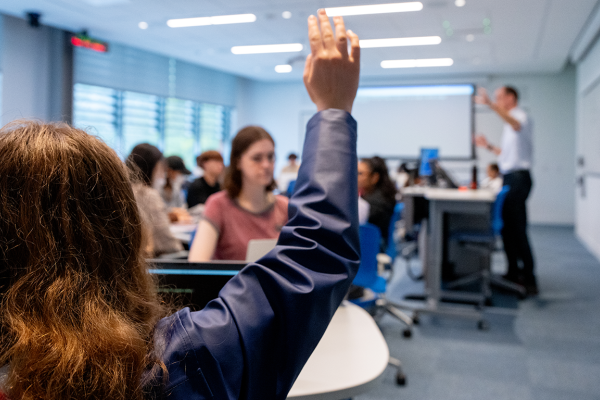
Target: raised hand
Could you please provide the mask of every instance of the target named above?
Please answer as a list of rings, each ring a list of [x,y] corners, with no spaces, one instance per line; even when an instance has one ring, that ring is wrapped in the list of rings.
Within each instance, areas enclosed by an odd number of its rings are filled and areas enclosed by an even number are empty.
[[[479,134],[475,136],[475,142],[476,146],[484,148],[487,148],[489,145],[489,143],[487,139],[484,135],[480,134]]]
[[[335,35],[325,11],[321,9],[318,13],[318,18],[311,15],[308,20],[308,30],[311,49],[311,53],[307,58],[304,73],[304,82],[311,99],[317,106],[318,112],[330,108],[341,109],[351,113],[353,103],[358,87],[360,67],[360,49],[358,36],[351,31],[346,31],[342,17],[334,17]],[[348,40],[350,41],[351,50],[348,54]]]
[[[478,104],[488,105],[488,106],[492,104],[492,102],[485,88],[479,87],[477,91],[477,95],[475,97],[475,102]]]

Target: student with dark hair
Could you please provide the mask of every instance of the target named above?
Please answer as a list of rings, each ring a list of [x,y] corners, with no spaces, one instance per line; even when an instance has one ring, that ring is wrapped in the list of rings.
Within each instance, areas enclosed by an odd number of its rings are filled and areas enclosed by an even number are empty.
[[[210,150],[204,152],[197,157],[197,164],[203,171],[203,176],[195,180],[191,184],[188,189],[187,202],[189,208],[193,207],[199,204],[205,204],[208,198],[212,195],[219,192],[221,188],[219,181],[224,169],[224,165],[223,158],[219,152],[215,150]]]
[[[140,210],[144,227],[148,232],[145,252],[150,256],[157,256],[163,254],[177,252],[183,250],[183,245],[170,231],[170,221],[177,221],[180,215],[185,220],[185,215],[175,212],[170,215],[167,207],[161,196],[160,191],[166,184],[166,166],[162,154],[159,149],[149,143],[143,143],[135,146],[126,161],[130,169],[140,177],[132,185],[135,198]]]
[[[296,161],[298,156],[294,153],[290,153],[288,157],[288,164],[282,168],[281,173],[282,174],[290,173],[293,174],[297,174],[299,169],[299,166]]]
[[[261,127],[249,126],[240,130],[231,143],[230,167],[225,176],[225,190],[211,196],[206,203],[203,218],[199,223],[195,239],[190,248],[189,261],[207,261],[211,259],[226,260],[245,260],[248,242],[252,239],[264,239],[277,238],[281,229],[288,220],[288,198],[272,194],[276,186],[273,176],[274,164],[274,141],[268,132]]]
[[[312,52],[306,63],[305,85],[319,112],[308,122],[303,162],[295,195],[290,201],[290,222],[283,228],[278,245],[271,253],[240,271],[202,311],[192,312],[186,308],[166,317],[141,250],[144,242],[141,221],[126,168],[113,150],[95,137],[65,125],[44,125],[29,121],[4,128],[0,133],[0,251],[0,365],[5,373],[0,384],[0,395],[16,400],[108,399],[117,400],[170,399],[284,399],[318,343],[359,268],[359,251],[356,197],[356,123],[350,114],[358,85],[360,47],[357,35],[345,30],[341,17],[335,17],[336,36],[323,9],[319,11],[322,37],[315,16],[308,18]],[[351,42],[352,54],[347,54],[346,40]]]
[[[368,202],[370,206],[368,222],[375,225],[380,229],[382,236],[382,249],[387,243],[387,235],[396,202],[396,189],[394,184],[390,179],[387,166],[385,162],[382,158],[376,156],[371,158],[364,158],[359,161],[358,166],[358,187],[361,197]]]
[[[183,209],[186,205],[186,203],[183,189],[186,182],[187,178],[191,173],[186,167],[182,158],[174,155],[175,156],[170,156],[165,159],[166,169],[166,179],[165,184],[160,191],[162,197],[169,210],[178,208]]]
[[[496,193],[498,193],[502,190],[503,184],[503,179],[501,174],[499,168],[498,164],[492,163],[488,165],[486,172],[487,175],[481,183],[480,186],[483,189],[487,189],[491,190]]]

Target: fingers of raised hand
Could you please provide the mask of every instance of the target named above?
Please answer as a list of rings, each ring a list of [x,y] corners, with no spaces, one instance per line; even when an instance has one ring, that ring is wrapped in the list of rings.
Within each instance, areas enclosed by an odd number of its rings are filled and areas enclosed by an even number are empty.
[[[334,17],[334,21],[336,36],[336,45],[338,50],[344,59],[348,57],[348,43],[347,34],[344,23],[343,18],[339,16]]]
[[[311,49],[312,54],[315,55],[322,51],[323,47],[323,43],[319,26],[317,18],[312,15],[308,19],[308,32]]]
[[[353,31],[349,30],[348,29],[347,34],[347,35],[350,40],[351,46],[351,52],[350,56],[353,61],[358,64],[360,63],[360,48],[359,37]]]
[[[306,84],[309,80],[312,72],[312,54],[309,54],[306,59],[304,71],[303,76],[304,81]]]
[[[327,15],[324,9],[320,9],[318,12],[321,30],[321,34],[324,48],[329,51],[335,48],[335,41],[333,31]]]

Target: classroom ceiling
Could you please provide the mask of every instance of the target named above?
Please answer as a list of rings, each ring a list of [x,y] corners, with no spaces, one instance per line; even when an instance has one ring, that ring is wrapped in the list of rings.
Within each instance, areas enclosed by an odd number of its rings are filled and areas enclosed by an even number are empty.
[[[306,19],[319,8],[392,2],[397,0],[201,0],[0,0],[0,12],[21,17],[30,11],[40,12],[43,24],[74,31],[88,30],[88,35],[114,43],[122,43],[249,78],[266,81],[292,81],[301,79],[304,58],[308,52]],[[345,17],[346,25],[364,39],[428,36],[440,36],[442,41],[440,45],[405,47],[367,48],[362,50],[362,78],[445,77],[478,74],[557,72],[565,66],[571,48],[598,0],[464,0],[464,6],[457,7],[454,0],[421,0],[424,8],[417,12],[353,16]],[[239,14],[252,13],[258,18],[252,23],[175,28],[166,26],[167,19]],[[235,55],[230,51],[232,46],[284,43],[302,43],[305,49],[298,53]],[[454,64],[449,67],[382,69],[380,64],[382,60],[415,59],[421,58],[453,58]],[[277,64],[293,65],[292,73],[280,74],[273,69]],[[143,30],[138,27],[139,22],[147,22],[148,28]],[[285,19],[281,14],[286,11],[291,12],[291,18]]]

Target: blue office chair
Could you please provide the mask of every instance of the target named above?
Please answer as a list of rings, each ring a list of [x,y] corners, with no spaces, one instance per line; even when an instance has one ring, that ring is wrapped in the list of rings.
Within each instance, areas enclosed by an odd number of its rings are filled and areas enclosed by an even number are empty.
[[[391,259],[393,263],[397,255],[397,248],[395,239],[394,235],[396,230],[396,226],[398,222],[401,219],[404,208],[404,203],[396,203],[394,210],[388,230],[388,239],[386,253]]]
[[[379,250],[381,235],[379,229],[374,225],[370,224],[360,225],[359,231],[361,254],[361,263],[357,274],[353,282],[354,285],[369,289],[375,296],[371,298],[362,298],[351,300],[354,303],[370,311],[375,315],[381,312],[386,312],[402,322],[407,326],[403,331],[403,336],[407,338],[412,337],[412,327],[414,324],[412,318],[399,310],[406,307],[393,303],[387,300],[385,295],[387,286],[387,281],[379,275],[377,257]]]
[[[385,311],[408,326],[403,332],[404,337],[409,338],[412,334],[412,329],[413,322],[411,318],[405,314],[394,304],[388,301],[385,297],[387,283],[385,279],[379,275],[377,257],[380,248],[381,234],[379,228],[371,224],[360,225],[359,230],[361,257],[361,263],[358,271],[353,281],[353,284],[370,290],[374,296],[366,296],[362,298],[350,300],[353,303],[369,311],[372,315],[376,315]],[[389,364],[393,366],[397,369],[396,380],[397,384],[402,385],[406,384],[406,378],[402,370],[401,362],[397,359],[390,357]]]
[[[486,231],[459,231],[451,233],[450,240],[456,241],[467,249],[475,251],[480,254],[483,268],[479,271],[449,283],[446,287],[450,289],[468,285],[480,281],[482,294],[480,305],[489,304],[491,301],[491,285],[496,286],[513,292],[524,298],[526,294],[525,288],[491,273],[489,258],[496,248],[497,238],[501,233],[504,224],[502,216],[503,205],[509,191],[509,186],[504,186],[497,196],[491,210],[491,220],[490,229]]]
[[[394,211],[389,224],[387,235],[388,238],[385,252],[377,254],[377,259],[379,272],[388,271],[389,273],[386,278],[387,282],[390,282],[393,277],[394,267],[393,269],[394,263],[398,253],[397,248],[397,244],[395,238],[395,232],[398,223],[401,219],[404,208],[404,203],[397,203],[394,208]]]
[[[296,180],[293,180],[289,182],[285,195],[289,198],[291,198],[292,194],[293,194],[296,182]]]

